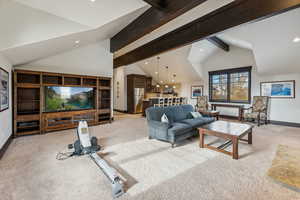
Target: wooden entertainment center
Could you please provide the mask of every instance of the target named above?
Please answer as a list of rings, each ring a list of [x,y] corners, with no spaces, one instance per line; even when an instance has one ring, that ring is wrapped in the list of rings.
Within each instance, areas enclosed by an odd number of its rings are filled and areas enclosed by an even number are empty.
[[[22,70],[15,70],[13,79],[14,85],[13,95],[14,97],[14,137],[19,136],[35,134],[40,134],[48,132],[74,128],[78,125],[78,120],[84,120],[88,121],[89,125],[98,125],[104,123],[111,123],[111,78],[91,76],[85,76],[65,74],[42,72]],[[44,90],[46,86],[82,87],[90,88],[94,88],[94,108],[89,110],[69,111],[49,112],[45,112],[45,97]]]

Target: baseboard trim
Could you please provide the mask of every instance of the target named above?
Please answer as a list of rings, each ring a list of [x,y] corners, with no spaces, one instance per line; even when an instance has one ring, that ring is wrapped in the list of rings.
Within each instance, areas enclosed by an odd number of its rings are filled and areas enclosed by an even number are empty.
[[[114,109],[114,111],[122,113],[128,113],[128,111],[124,110]]]
[[[0,160],[1,160],[5,153],[11,143],[13,139],[13,136],[11,135],[0,150]]]
[[[280,121],[270,120],[270,124],[279,125],[284,126],[295,127],[300,128],[300,123],[296,123],[288,122]]]

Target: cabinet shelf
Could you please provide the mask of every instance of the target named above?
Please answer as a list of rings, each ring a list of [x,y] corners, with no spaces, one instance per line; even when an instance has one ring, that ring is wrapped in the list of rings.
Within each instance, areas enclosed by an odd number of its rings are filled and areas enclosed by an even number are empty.
[[[16,131],[17,135],[28,135],[40,132],[40,121],[38,120],[29,120],[31,121],[27,121],[17,122]]]
[[[100,90],[110,90],[111,88],[107,86],[100,86]]]
[[[96,87],[97,85],[97,79],[93,78],[83,78],[83,86],[86,86],[91,87],[89,86]]]
[[[81,78],[79,77],[69,77],[65,76],[64,79],[64,86],[81,86]]]
[[[43,75],[43,84],[50,86],[57,85],[62,85],[62,76],[58,75]]]
[[[111,105],[112,100],[111,97],[111,78],[91,76],[84,76],[68,74],[41,72],[37,72],[22,70],[14,70],[14,103],[13,101],[14,108],[14,132],[15,136],[27,135],[73,128],[77,127],[80,120],[84,120],[88,122],[89,125],[93,125],[102,124],[105,120],[110,121]],[[45,102],[45,95],[44,91],[46,86],[78,87],[87,87],[94,88],[94,108],[85,110],[53,112],[50,113],[44,112]]]
[[[40,133],[40,129],[36,129],[38,130],[26,130],[26,131],[24,130],[20,131],[22,130],[17,130],[17,136],[31,135],[38,134]]]
[[[40,84],[40,74],[38,73],[33,73],[35,74],[21,72],[17,74],[17,83],[20,84]]]

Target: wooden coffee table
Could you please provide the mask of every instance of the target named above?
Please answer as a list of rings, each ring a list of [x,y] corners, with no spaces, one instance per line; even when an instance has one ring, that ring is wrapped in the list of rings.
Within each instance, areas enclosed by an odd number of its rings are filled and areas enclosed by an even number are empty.
[[[233,157],[233,159],[238,159],[239,157],[238,150],[238,146],[239,140],[248,142],[248,144],[252,144],[252,129],[253,127],[251,125],[233,122],[221,121],[216,121],[209,124],[205,125],[198,129],[199,130],[200,140],[200,148],[206,148],[220,152],[224,153]],[[228,140],[228,141],[218,147],[214,147],[210,145],[204,143],[204,137],[205,135],[209,135],[214,136]],[[231,152],[224,150],[227,147],[232,144],[233,145],[232,152]],[[247,135],[248,135],[248,139],[244,139],[242,138]]]

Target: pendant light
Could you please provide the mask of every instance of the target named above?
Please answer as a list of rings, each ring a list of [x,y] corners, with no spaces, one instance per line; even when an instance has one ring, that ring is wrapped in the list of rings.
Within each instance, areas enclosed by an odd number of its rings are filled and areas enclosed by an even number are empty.
[[[177,74],[173,74],[173,77],[172,82],[175,83],[176,75]],[[174,84],[173,89],[176,89],[176,86]]]
[[[168,81],[169,83],[169,68],[170,67],[166,66],[167,76],[167,82],[165,86],[165,88],[169,88]]]
[[[159,64],[160,58],[158,55],[157,60],[157,71],[155,72],[157,75],[157,79],[158,83],[156,85],[157,88],[160,88],[159,81]]]

